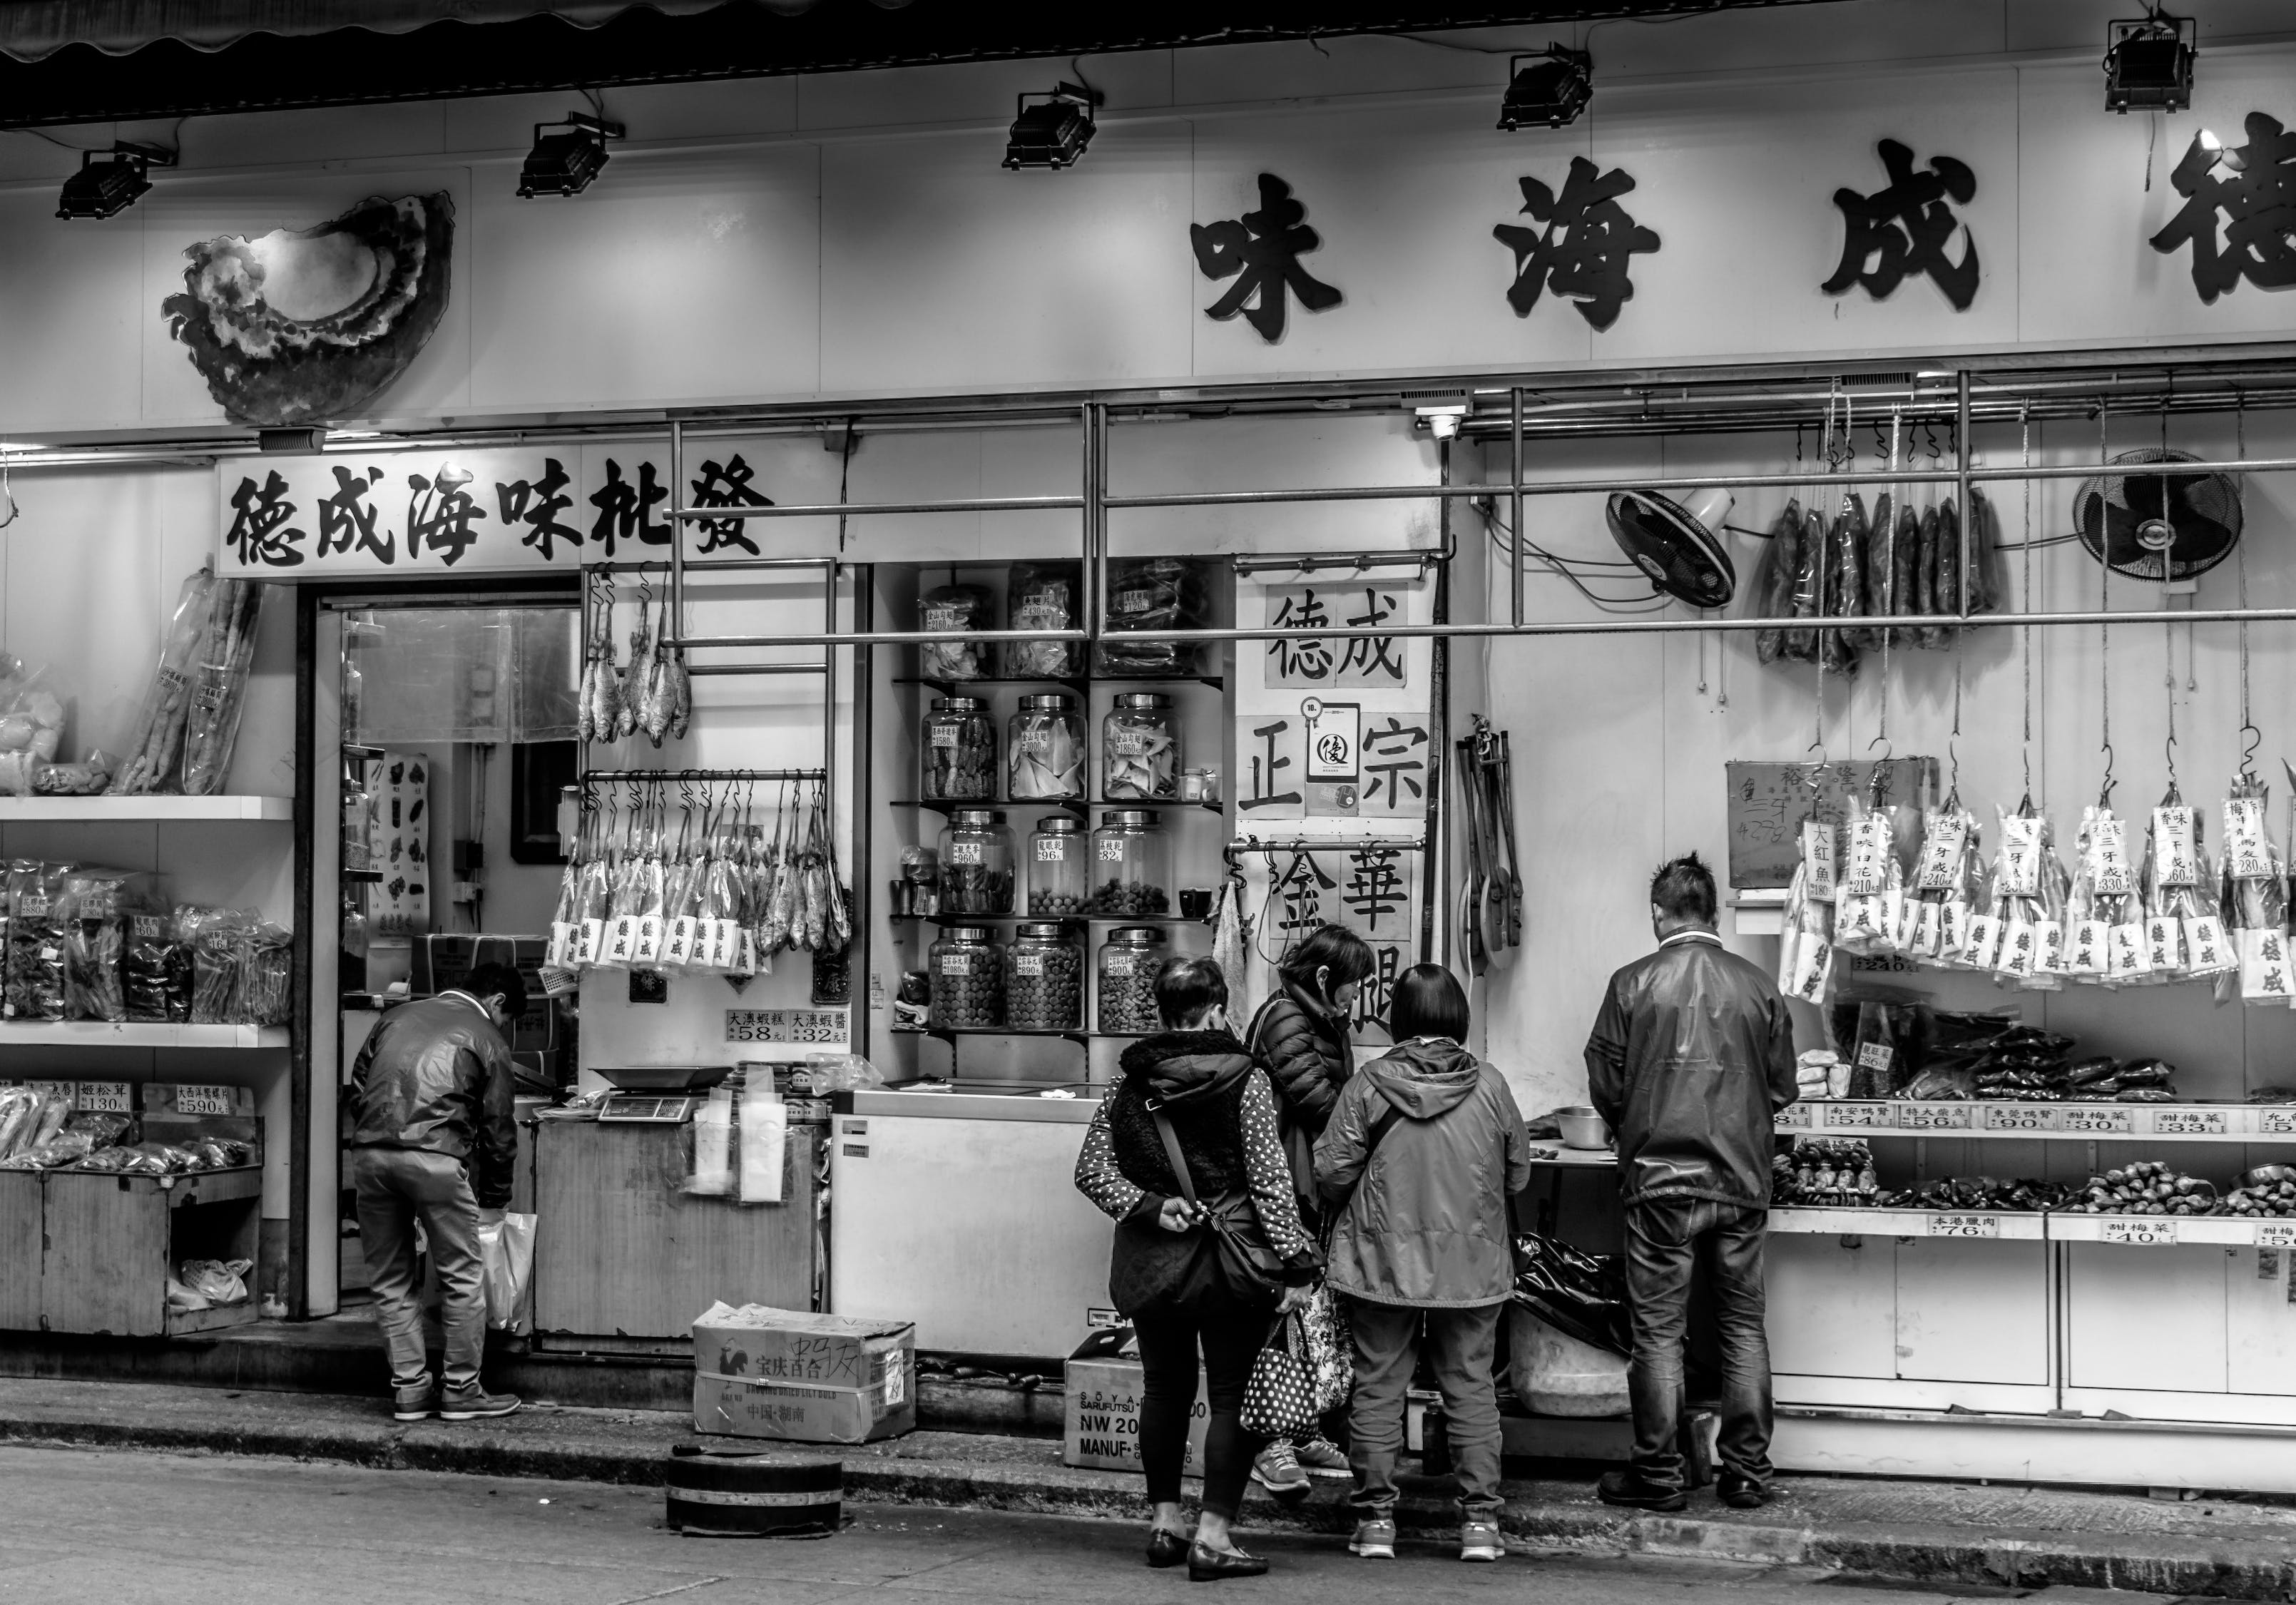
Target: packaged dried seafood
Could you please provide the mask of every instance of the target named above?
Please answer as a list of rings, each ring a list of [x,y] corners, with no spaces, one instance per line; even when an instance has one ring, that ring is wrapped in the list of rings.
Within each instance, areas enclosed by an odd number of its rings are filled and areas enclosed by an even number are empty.
[[[2284,862],[2267,827],[2268,790],[2260,778],[2235,775],[2223,807],[2224,846],[2221,861],[2220,909],[2237,965],[2230,979],[2218,978],[2218,1001],[2228,1001],[2233,995],[2251,1006],[2287,1007],[2296,997],[2296,982],[2289,961],[2288,901]]]

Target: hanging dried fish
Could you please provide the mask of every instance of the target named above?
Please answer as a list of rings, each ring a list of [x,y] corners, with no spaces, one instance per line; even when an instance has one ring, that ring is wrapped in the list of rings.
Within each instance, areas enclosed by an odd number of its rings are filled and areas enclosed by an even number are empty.
[[[1752,601],[1762,617],[1783,618],[1792,617],[1795,584],[1800,567],[1802,515],[1798,500],[1791,499],[1768,530],[1768,544],[1762,563],[1762,577]],[[1757,631],[1758,660],[1769,664],[1786,655],[1787,633],[1781,628]]]
[[[673,692],[668,733],[674,739],[682,741],[686,737],[692,717],[692,685],[684,647],[680,644],[674,649],[670,669],[673,684]]]
[[[607,742],[618,740],[627,733],[622,725],[627,712],[622,676],[614,658],[613,612],[616,598],[610,581],[604,587],[596,617],[595,648],[596,672],[594,686],[594,702],[591,709],[592,741]]]

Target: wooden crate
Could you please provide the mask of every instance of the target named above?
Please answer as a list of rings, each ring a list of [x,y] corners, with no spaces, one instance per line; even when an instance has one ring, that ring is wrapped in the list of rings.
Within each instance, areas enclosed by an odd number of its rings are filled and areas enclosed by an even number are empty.
[[[250,1168],[166,1178],[56,1172],[45,1175],[40,1314],[49,1331],[154,1337],[248,1323],[258,1317],[257,1300],[190,1314],[168,1310],[164,1289],[174,1266],[184,1259],[256,1259],[260,1229],[261,1172]]]

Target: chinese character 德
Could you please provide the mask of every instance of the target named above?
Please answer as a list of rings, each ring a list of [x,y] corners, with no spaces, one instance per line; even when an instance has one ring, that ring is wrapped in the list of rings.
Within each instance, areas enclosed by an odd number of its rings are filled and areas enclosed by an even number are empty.
[[[434,479],[409,474],[410,496],[406,545],[411,560],[424,550],[440,553],[445,565],[451,568],[478,538],[471,525],[488,517],[464,488],[472,478],[469,471],[443,466]]]
[[[714,460],[702,463],[701,476],[692,482],[691,505],[700,508],[772,505],[771,500],[750,487],[754,470],[736,453],[722,465]],[[705,555],[735,545],[752,556],[759,555],[759,548],[747,534],[748,520],[737,519],[704,520],[698,524],[702,538],[696,554]]]
[[[1298,679],[1320,683],[1331,675],[1334,662],[1330,641],[1317,638],[1274,639],[1267,643],[1268,656],[1275,660],[1277,676],[1287,684]],[[1332,617],[1313,589],[1302,589],[1295,593],[1286,593],[1270,626],[1278,628],[1313,628],[1329,625]]]
[[[363,476],[339,465],[331,470],[339,489],[319,504],[318,555],[324,557],[357,549],[366,552],[386,565],[395,562],[395,545],[388,531],[377,532],[378,510],[365,504],[366,493],[382,479],[383,470],[371,469]]]
[[[1834,201],[1844,215],[1846,233],[1841,259],[1833,275],[1820,288],[1828,294],[1840,294],[1861,283],[1874,299],[1887,299],[1907,275],[1927,274],[1957,312],[1966,310],[1973,300],[1980,274],[1973,236],[1955,215],[1948,202],[1967,203],[1977,187],[1972,169],[1956,159],[1933,156],[1925,173],[1914,170],[1912,150],[1896,140],[1883,139],[1877,147],[1890,184],[1869,197],[1845,187],[1835,192]],[[1949,259],[1946,249],[1958,229],[1965,238],[1960,261]]]
[[[634,541],[641,545],[667,545],[669,540],[668,527],[652,522],[650,510],[668,496],[668,487],[657,484],[653,464],[641,462],[636,485],[624,479],[619,463],[609,457],[603,464],[604,484],[588,499],[591,505],[600,510],[590,532],[591,543],[603,545],[605,557],[613,558],[617,541]]]
[[[536,480],[522,479],[506,484],[498,482],[496,487],[502,521],[506,525],[523,524],[527,531],[521,544],[537,548],[545,561],[553,559],[557,540],[578,549],[585,538],[578,528],[559,522],[556,515],[571,507],[572,498],[560,495],[572,481],[556,458],[545,458],[544,476]]]
[[[2191,278],[2202,302],[2210,304],[2245,278],[2259,289],[2284,289],[2296,284],[2296,138],[2271,116],[2252,111],[2244,120],[2248,143],[2239,147],[2214,147],[2197,135],[2169,179],[2186,204],[2150,242],[2156,250],[2169,254],[2188,242],[2192,247]],[[2223,218],[2222,242],[2218,241],[2218,213]]]
[[[230,501],[235,514],[224,539],[242,566],[300,566],[306,555],[298,548],[308,532],[286,527],[296,512],[295,504],[286,499],[287,482],[275,469],[259,486],[253,478],[243,478]]]
[[[1305,207],[1292,198],[1290,185],[1272,174],[1259,175],[1259,209],[1234,220],[1191,225],[1191,239],[1201,271],[1210,279],[1237,278],[1236,285],[1206,311],[1213,319],[1225,321],[1240,312],[1266,341],[1281,340],[1286,324],[1286,288],[1309,311],[1325,310],[1341,301],[1341,291],[1312,277],[1299,263],[1300,254],[1320,247],[1319,234],[1304,224]]]
[[[1602,174],[1592,161],[1574,156],[1560,197],[1540,180],[1526,176],[1518,180],[1525,203],[1521,210],[1545,225],[1543,233],[1517,225],[1496,225],[1493,235],[1513,252],[1517,274],[1505,296],[1518,315],[1528,317],[1545,290],[1572,301],[1581,316],[1596,331],[1608,330],[1634,291],[1629,274],[1631,253],[1653,253],[1660,248],[1660,235],[1637,223],[1620,205],[1618,198],[1636,188],[1636,181],[1620,168]]]

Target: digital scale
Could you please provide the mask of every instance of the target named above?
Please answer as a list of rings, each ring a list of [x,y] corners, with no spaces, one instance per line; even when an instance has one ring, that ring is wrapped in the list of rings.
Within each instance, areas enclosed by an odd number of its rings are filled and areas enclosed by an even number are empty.
[[[679,1125],[691,1121],[701,1100],[700,1094],[725,1080],[733,1072],[730,1065],[709,1066],[643,1066],[598,1069],[596,1073],[616,1089],[597,1106],[596,1118],[602,1122]]]

